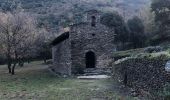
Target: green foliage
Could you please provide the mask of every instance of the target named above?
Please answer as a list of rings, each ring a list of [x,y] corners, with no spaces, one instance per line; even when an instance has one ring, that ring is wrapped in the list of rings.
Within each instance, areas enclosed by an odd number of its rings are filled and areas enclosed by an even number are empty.
[[[144,52],[144,48],[137,48],[139,49],[134,49],[123,51],[114,52],[113,55],[114,58],[119,58],[128,57],[139,54],[139,53]]]
[[[124,43],[128,41],[129,33],[128,35],[128,30],[124,21],[123,17],[121,16],[116,12],[112,13],[104,13],[101,18],[101,22],[102,24],[107,26],[111,28],[114,28],[115,30],[116,38],[115,36],[115,41],[118,42],[123,42]]]
[[[157,94],[163,98],[165,99],[163,100],[170,100],[170,84],[169,83],[165,84],[165,85],[162,91],[159,91]]]
[[[16,9],[18,5],[17,6],[17,2],[9,0],[4,0],[6,1],[0,1],[0,8],[1,8],[3,12],[12,11],[14,11]]]
[[[167,25],[170,25],[170,18],[169,20],[170,12],[169,14],[170,8],[170,0],[153,0],[151,7],[152,8],[152,12],[154,12],[156,16],[155,17],[155,21],[163,26],[163,27]]]
[[[155,15],[155,22],[158,27],[157,33],[156,37],[152,38],[152,41],[158,43],[156,44],[161,43],[162,43],[166,41],[169,41],[170,37],[169,38],[170,24],[170,0],[153,0],[151,6],[152,11]]]
[[[101,18],[101,23],[109,27],[119,27],[124,25],[124,21],[122,17],[116,12],[112,13],[107,13],[103,14],[103,16]]]
[[[123,51],[114,52],[113,54],[113,58],[114,57],[116,62],[114,63],[117,64],[118,64],[127,60],[132,59],[137,59],[135,58],[140,59],[138,58],[142,59],[140,58],[144,59],[142,58],[149,59],[170,59],[170,50],[168,49],[161,52],[159,52],[147,53],[145,50],[145,48],[137,48],[139,49],[134,49]]]
[[[138,33],[144,33],[144,26],[142,20],[141,22],[141,18],[140,20],[137,16],[133,17],[132,19],[128,20],[127,24],[128,22],[128,26],[131,32]]]
[[[170,54],[167,52],[159,52],[157,53],[140,53],[134,56],[134,58],[140,58],[153,59],[162,59],[160,58],[165,59],[169,59],[170,58]]]
[[[170,84],[166,84],[164,88],[164,93],[165,95],[169,95],[170,97]]]
[[[135,16],[135,18],[134,16],[131,20],[130,18],[127,23],[129,28],[130,34],[130,40],[132,43],[134,48],[143,47],[146,39],[145,40],[146,37],[144,33],[144,25],[142,21],[141,22],[141,18],[140,20],[139,18]]]

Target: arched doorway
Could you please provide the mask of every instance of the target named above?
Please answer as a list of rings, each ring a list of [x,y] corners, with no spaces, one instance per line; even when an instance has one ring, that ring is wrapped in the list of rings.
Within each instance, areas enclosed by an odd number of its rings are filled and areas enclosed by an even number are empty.
[[[95,68],[96,60],[95,53],[91,51],[90,51],[86,53],[86,68]]]

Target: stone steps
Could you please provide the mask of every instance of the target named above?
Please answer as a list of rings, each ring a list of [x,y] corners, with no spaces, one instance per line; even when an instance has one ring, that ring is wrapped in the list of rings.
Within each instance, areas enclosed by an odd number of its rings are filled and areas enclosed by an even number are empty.
[[[102,79],[111,78],[111,76],[105,75],[90,75],[86,76],[79,76],[76,78],[81,79]]]
[[[83,75],[110,75],[111,73],[111,69],[109,68],[101,68],[103,69],[95,68],[88,68],[90,69],[85,69],[84,72],[85,74]]]

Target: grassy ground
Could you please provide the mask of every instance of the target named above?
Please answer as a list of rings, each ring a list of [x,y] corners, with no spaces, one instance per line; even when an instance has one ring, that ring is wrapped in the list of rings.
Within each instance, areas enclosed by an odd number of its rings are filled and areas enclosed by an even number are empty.
[[[144,48],[139,48],[137,49],[133,49],[122,51],[118,51],[113,53],[113,56],[116,60],[121,58],[128,57],[141,53],[145,52],[144,51]]]
[[[109,79],[95,80],[83,80],[75,78],[58,78],[55,76],[51,75],[51,73],[47,71],[47,66],[42,64],[42,62],[33,62],[33,63],[25,65],[25,67],[16,69],[16,75],[12,76],[7,73],[7,69],[6,66],[0,66],[0,100],[131,100],[136,99],[125,95],[127,94],[125,93],[121,93],[114,89],[114,83],[113,81]]]

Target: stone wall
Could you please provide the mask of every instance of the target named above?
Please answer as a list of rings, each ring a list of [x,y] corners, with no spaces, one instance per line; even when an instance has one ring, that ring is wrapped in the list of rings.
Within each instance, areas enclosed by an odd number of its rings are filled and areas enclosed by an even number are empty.
[[[165,69],[165,65],[168,60],[167,58],[163,57],[160,57],[156,58],[152,58],[154,59],[148,58],[134,58],[128,59],[119,63],[114,65],[113,75],[114,77],[115,78],[125,83],[125,82],[127,78],[127,86],[133,87],[134,88],[138,90],[138,89],[142,89],[146,91],[150,91],[162,89],[162,87],[167,83],[165,82],[170,82],[170,73],[166,72]]]
[[[71,57],[70,50],[71,52],[70,47],[70,43],[69,39],[67,39],[58,44],[54,46],[53,46],[52,50],[53,60],[53,64],[52,68],[55,73],[56,71],[56,74],[69,75],[71,75]]]
[[[85,56],[87,52],[91,51],[95,53],[96,61],[96,68],[107,68],[112,61],[113,63],[113,59],[111,55],[114,51],[115,48],[114,43],[114,31],[109,30],[109,28],[105,27],[105,26],[98,23],[97,22],[96,27],[92,27],[90,24],[86,23],[84,23],[77,25],[73,26],[71,31],[70,34],[71,45],[72,63],[72,68],[74,72],[72,73],[76,73],[80,70],[82,70],[86,68],[86,62],[85,64],[86,59]]]

